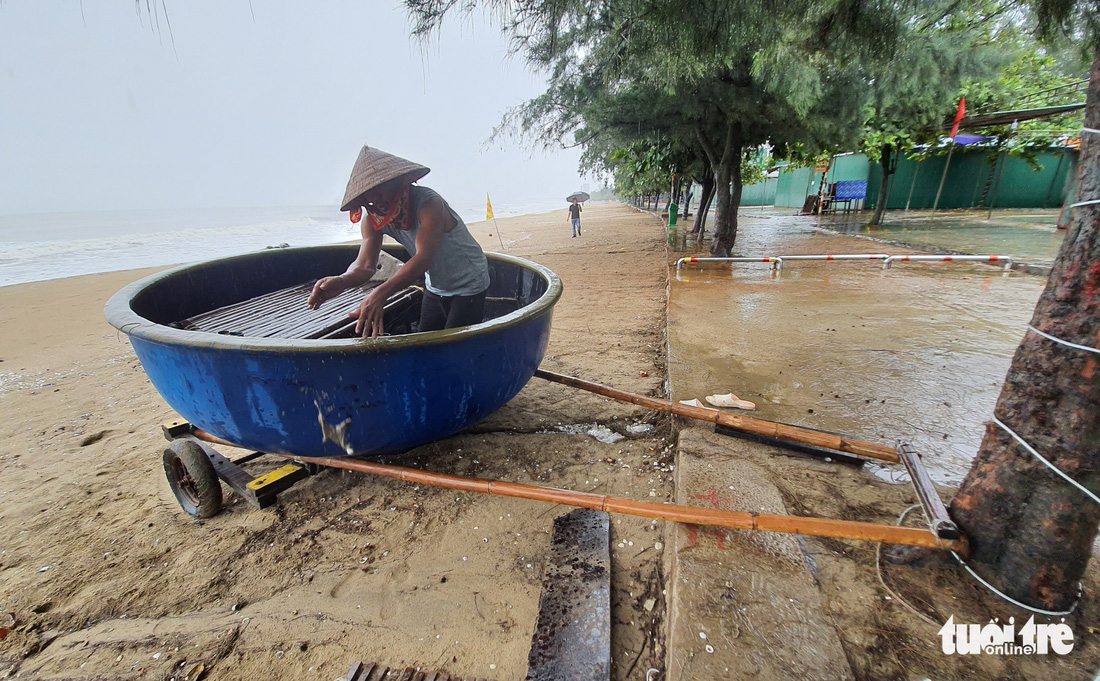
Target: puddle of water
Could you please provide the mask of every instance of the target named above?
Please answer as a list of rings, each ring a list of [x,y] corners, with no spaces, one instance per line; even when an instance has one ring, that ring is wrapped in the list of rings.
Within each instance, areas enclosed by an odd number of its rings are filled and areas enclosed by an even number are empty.
[[[753,416],[890,443],[901,438],[913,442],[936,481],[955,484],[962,480],[978,447],[1013,354],[1024,332],[1044,283],[1043,278],[1001,271],[983,264],[911,264],[885,271],[871,262],[802,262],[775,273],[765,264],[702,264],[685,266],[682,281],[673,281],[669,306],[670,370],[674,401],[730,392],[758,404]],[[779,217],[743,218],[737,246],[741,252],[841,253],[884,251],[882,244],[809,230],[804,220]],[[875,469],[882,478],[905,481],[901,467]]]
[[[974,254],[1007,255],[1017,261],[1049,267],[1057,256],[1065,231],[1055,228],[1059,211],[1023,211],[1019,212],[994,212],[992,219],[987,219],[986,212],[931,217],[927,214],[887,213],[883,225],[873,228],[866,226],[867,217],[858,220],[822,219],[821,226],[843,233],[859,235],[886,242],[926,251]]]
[[[928,211],[889,211],[882,226],[868,227],[869,213],[832,216],[799,216],[791,209],[763,207],[739,215],[739,224],[750,228],[739,230],[736,246],[738,253],[756,255],[781,255],[785,253],[823,253],[827,251],[790,250],[786,244],[762,236],[754,226],[766,223],[771,236],[794,235],[809,236],[819,228],[859,237],[869,243],[852,242],[850,253],[885,252],[881,243],[935,253],[1009,255],[1015,261],[1050,267],[1060,248],[1066,231],[1056,229],[1059,210],[995,211],[991,219],[986,219],[987,211],[933,215]],[[685,230],[669,232],[669,246],[678,253],[702,255],[709,251],[711,232],[700,243],[690,233],[690,222]],[[893,253],[897,249],[884,249]]]

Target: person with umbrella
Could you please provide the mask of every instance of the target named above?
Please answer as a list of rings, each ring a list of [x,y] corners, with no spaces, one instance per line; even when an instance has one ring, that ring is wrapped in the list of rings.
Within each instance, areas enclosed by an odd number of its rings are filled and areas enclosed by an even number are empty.
[[[580,215],[582,208],[578,202],[578,198],[574,196],[568,210],[569,210],[573,233],[574,238],[581,234],[581,226]]]
[[[411,257],[392,277],[373,289],[363,300],[357,312],[356,334],[373,338],[383,334],[383,308],[389,296],[424,277],[426,290],[422,300],[419,331],[423,332],[476,324],[483,321],[485,294],[490,282],[487,260],[480,246],[470,233],[461,217],[433,190],[413,183],[430,172],[429,168],[364,145],[352,171],[341,210],[350,211],[352,222],[359,222],[364,208],[368,214],[361,227],[362,240],[358,256],[341,275],[322,278],[315,285],[308,300],[308,306],[313,309],[347,289],[367,282],[376,271],[383,236],[388,235],[403,245]]]

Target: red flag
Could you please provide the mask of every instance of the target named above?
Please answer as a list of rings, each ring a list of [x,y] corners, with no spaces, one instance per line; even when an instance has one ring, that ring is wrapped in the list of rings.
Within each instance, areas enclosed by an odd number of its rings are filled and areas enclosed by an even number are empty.
[[[949,137],[954,138],[957,134],[960,122],[965,118],[965,97],[962,97],[960,100],[952,129]]]

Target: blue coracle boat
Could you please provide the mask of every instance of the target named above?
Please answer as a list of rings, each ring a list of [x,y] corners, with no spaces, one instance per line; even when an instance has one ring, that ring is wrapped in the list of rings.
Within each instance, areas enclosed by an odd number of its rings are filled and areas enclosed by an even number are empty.
[[[481,324],[449,330],[388,336],[375,339],[258,337],[247,333],[198,331],[184,323],[219,309],[232,309],[296,287],[300,297],[317,278],[343,272],[356,255],[358,246],[326,246],[265,251],[175,268],[131,284],[112,297],[104,308],[108,322],[126,334],[152,383],[173,410],[199,428],[235,445],[268,453],[307,457],[381,455],[405,450],[458,432],[487,417],[517,394],[532,377],[548,345],[553,307],[562,293],[561,281],[551,270],[520,258],[488,253],[491,282],[487,295],[486,318]],[[346,311],[357,307],[359,298],[349,301],[332,300],[323,306],[346,320]],[[290,305],[291,325],[311,315],[302,296]],[[288,311],[265,309],[234,313],[240,318],[273,318]],[[408,257],[403,249],[387,245],[385,251],[403,260]]]

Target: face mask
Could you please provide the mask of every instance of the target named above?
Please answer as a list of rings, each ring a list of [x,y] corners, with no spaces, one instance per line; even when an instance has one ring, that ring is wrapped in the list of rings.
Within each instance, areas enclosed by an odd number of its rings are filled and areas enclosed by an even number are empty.
[[[407,217],[409,192],[409,186],[405,186],[402,191],[395,201],[394,205],[386,215],[377,217],[372,214],[368,214],[368,220],[374,230],[378,231],[391,224],[398,229],[407,229],[409,225]]]

